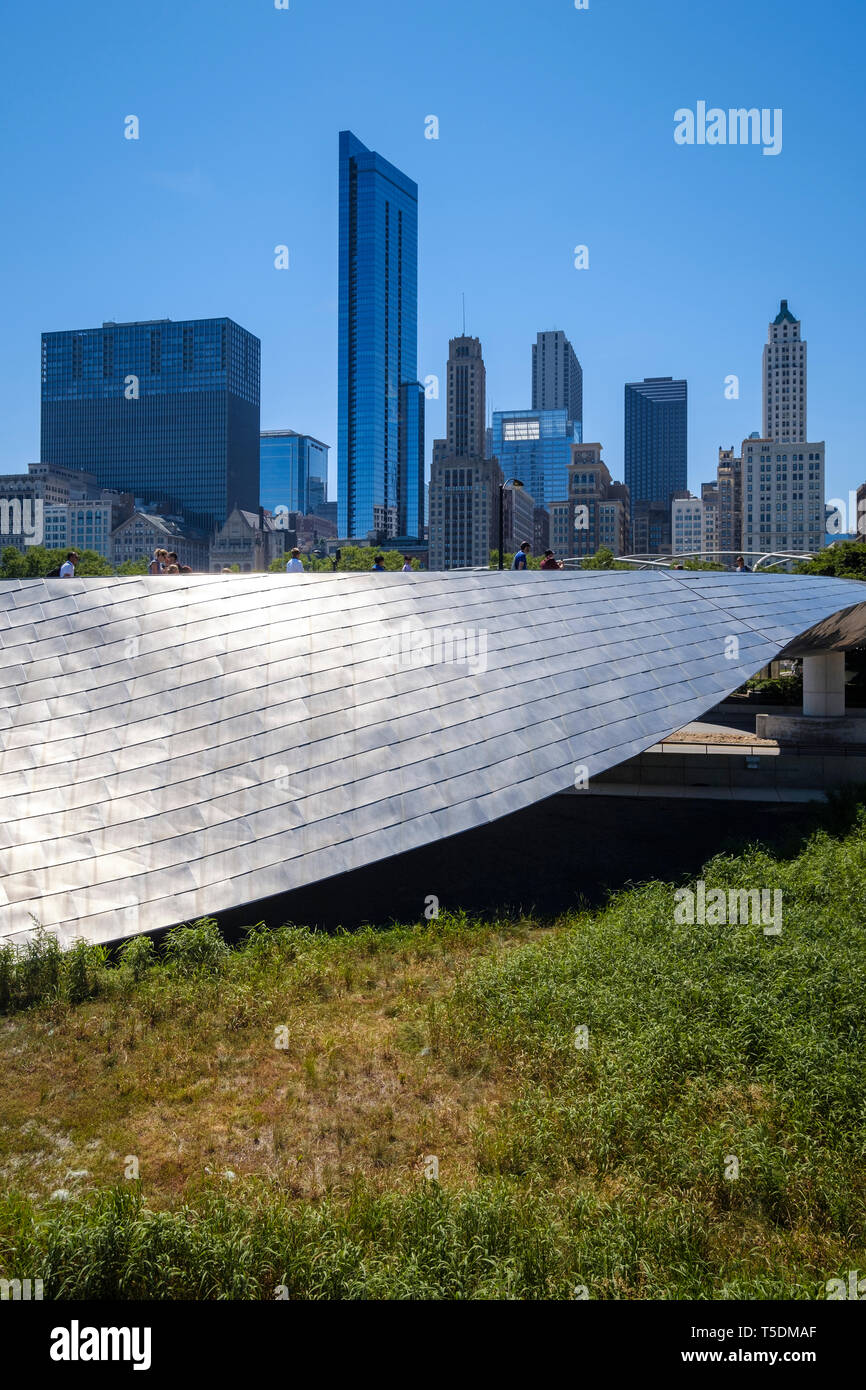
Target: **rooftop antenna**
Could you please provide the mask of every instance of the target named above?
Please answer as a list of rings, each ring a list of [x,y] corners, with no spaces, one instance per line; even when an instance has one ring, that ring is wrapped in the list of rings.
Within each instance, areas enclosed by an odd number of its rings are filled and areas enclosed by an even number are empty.
[[[463,336],[466,337],[466,320],[465,297],[465,291],[462,295],[463,307]]]

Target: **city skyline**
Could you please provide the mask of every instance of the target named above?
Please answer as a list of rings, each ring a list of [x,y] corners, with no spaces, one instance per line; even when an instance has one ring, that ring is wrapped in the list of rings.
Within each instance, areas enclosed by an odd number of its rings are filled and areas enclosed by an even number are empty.
[[[10,111],[28,109],[9,144],[7,186],[17,213],[2,229],[8,331],[0,348],[4,471],[16,471],[38,454],[38,344],[41,331],[107,320],[231,316],[263,341],[262,430],[291,427],[331,445],[331,496],[336,479],[337,195],[333,150],[338,129],[353,128],[419,183],[424,213],[421,247],[419,377],[444,376],[448,339],[460,332],[465,291],[468,332],[484,341],[491,410],[530,406],[528,352],[538,332],[560,327],[573,343],[586,375],[585,438],[604,440],[611,473],[622,477],[621,384],[655,374],[689,379],[691,489],[712,473],[718,451],[761,429],[761,379],[756,344],[780,299],[787,297],[807,326],[813,349],[810,432],[827,441],[827,493],[843,496],[863,480],[859,449],[865,422],[857,356],[847,350],[850,311],[864,284],[856,201],[837,199],[858,156],[857,83],[850,59],[864,14],[850,3],[833,23],[807,3],[755,7],[736,0],[721,15],[633,3],[535,9],[504,2],[492,27],[454,4],[440,5],[435,23],[384,0],[374,34],[364,13],[338,2],[328,18],[299,4],[286,12],[216,3],[202,16],[164,5],[144,34],[133,15],[97,0],[84,15],[51,8],[52,49],[36,63],[45,16],[18,8],[10,20],[10,48],[21,55],[3,93]],[[774,159],[750,148],[677,145],[673,113],[706,97],[723,107],[784,108],[784,148]],[[444,400],[427,399],[427,445],[444,434]],[[544,72],[545,114],[526,70]],[[215,77],[230,86],[238,100],[215,102]],[[99,101],[81,102],[82,83],[98,79]],[[124,118],[140,118],[140,140],[125,139]],[[289,247],[289,269],[275,269],[275,246]],[[577,245],[588,246],[588,270],[574,268]],[[517,197],[516,171],[526,166],[531,178]],[[725,395],[730,376],[738,377],[739,395]]]

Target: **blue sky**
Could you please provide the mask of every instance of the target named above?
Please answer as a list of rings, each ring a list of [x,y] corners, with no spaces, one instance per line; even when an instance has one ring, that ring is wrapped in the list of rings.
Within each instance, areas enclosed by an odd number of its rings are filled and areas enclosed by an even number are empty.
[[[573,341],[584,368],[584,438],[602,441],[613,476],[622,477],[623,382],[653,375],[687,376],[689,384],[689,480],[693,490],[714,474],[718,450],[759,429],[761,348],[781,297],[788,298],[809,344],[809,437],[827,441],[827,493],[837,496],[866,479],[864,337],[857,314],[864,300],[862,0],[592,0],[579,12],[573,0],[293,1],[285,12],[268,0],[89,0],[83,4],[12,0],[0,86],[6,211],[1,223],[4,331],[0,343],[0,471],[16,471],[39,454],[39,332],[138,318],[232,316],[262,341],[262,428],[297,428],[331,444],[332,497],[336,450],[337,136],[345,127],[416,179],[420,187],[419,373],[444,375],[448,338],[461,329],[461,293],[466,293],[468,331],[482,338],[492,408],[529,406],[531,347],[538,329],[562,327]],[[678,146],[673,139],[675,110],[708,106],[783,109],[783,149],[775,158],[752,146]],[[443,433],[443,401],[428,402],[428,443]],[[291,269],[274,270],[274,246],[290,247]],[[123,139],[124,116],[139,116],[140,140]],[[575,245],[589,246],[589,270],[574,269]],[[724,399],[727,375],[740,377],[740,400]],[[439,140],[424,139],[426,116],[439,117]]]

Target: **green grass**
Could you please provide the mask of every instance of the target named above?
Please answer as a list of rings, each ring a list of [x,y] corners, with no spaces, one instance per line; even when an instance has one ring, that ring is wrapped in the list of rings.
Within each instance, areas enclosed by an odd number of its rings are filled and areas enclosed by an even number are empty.
[[[866,1266],[866,1023],[866,812],[851,823],[831,822],[794,855],[775,857],[760,849],[715,858],[702,873],[708,887],[781,889],[783,933],[766,937],[760,926],[684,926],[674,922],[674,885],[651,883],[618,894],[604,911],[573,914],[555,923],[473,922],[458,916],[418,925],[327,936],[291,927],[272,933],[256,930],[230,950],[209,921],[173,934],[159,953],[134,942],[116,962],[82,948],[76,957],[59,957],[45,940],[3,966],[5,1024],[0,1029],[0,1173],[0,1276],[44,1278],[46,1298],[273,1298],[278,1285],[292,1298],[570,1298],[583,1285],[591,1298],[817,1298],[830,1278]],[[75,1162],[88,1144],[150,1153],[139,1183],[101,1177],[67,1201],[51,1201],[39,1181],[50,1115]],[[329,1173],[310,1188],[301,1177],[318,1154],[328,1153]],[[285,1019],[291,1041],[285,1054],[273,1051],[273,1027]],[[439,1183],[420,1176],[425,1153],[440,1158]],[[170,1167],[162,1148],[170,1131],[185,1157]],[[194,1148],[205,1123],[220,1130],[210,1149]],[[588,1048],[574,1045],[580,1027],[588,1028]]]

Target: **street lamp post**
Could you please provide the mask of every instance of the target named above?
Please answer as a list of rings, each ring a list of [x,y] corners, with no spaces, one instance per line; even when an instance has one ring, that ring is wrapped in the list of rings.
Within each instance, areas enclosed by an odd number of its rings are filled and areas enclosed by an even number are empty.
[[[522,488],[524,486],[521,480],[512,478],[499,485],[499,538],[498,567],[502,571],[504,567],[503,560],[504,534],[504,493],[507,487]]]

